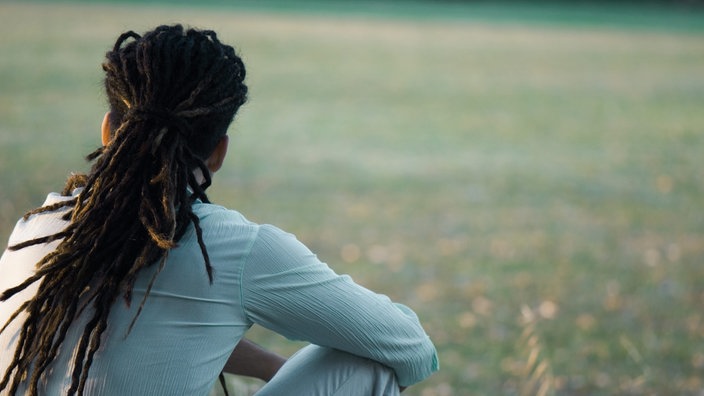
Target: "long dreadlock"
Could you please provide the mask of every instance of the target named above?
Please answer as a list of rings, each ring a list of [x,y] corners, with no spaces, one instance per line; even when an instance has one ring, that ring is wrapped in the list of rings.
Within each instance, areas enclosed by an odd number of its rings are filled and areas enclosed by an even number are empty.
[[[204,162],[222,138],[240,106],[246,101],[245,67],[232,47],[220,43],[214,32],[188,29],[175,25],[158,27],[142,36],[130,31],[120,35],[103,64],[106,91],[110,107],[109,123],[111,132],[111,143],[86,156],[94,163],[88,175],[73,175],[67,183],[63,193],[68,196],[77,186],[82,188],[73,199],[32,210],[25,217],[64,208],[69,209],[64,216],[69,225],[59,233],[9,246],[10,251],[59,240],[57,248],[39,261],[35,274],[20,284],[3,292],[0,301],[4,301],[36,282],[40,284],[35,296],[20,306],[0,332],[22,313],[27,315],[20,331],[14,357],[0,381],[0,389],[8,389],[13,396],[22,382],[27,381],[28,394],[36,396],[40,379],[56,356],[70,326],[86,306],[92,307],[91,316],[82,332],[74,359],[69,395],[82,394],[94,356],[100,345],[112,304],[121,296],[129,305],[137,273],[146,267],[156,265],[157,269],[146,290],[145,300],[170,251],[193,223],[210,282],[213,274],[199,222],[191,207],[196,199],[208,202],[205,190],[210,184],[210,174]],[[193,173],[199,169],[206,181],[201,184]],[[144,304],[142,300],[130,328],[139,315]]]

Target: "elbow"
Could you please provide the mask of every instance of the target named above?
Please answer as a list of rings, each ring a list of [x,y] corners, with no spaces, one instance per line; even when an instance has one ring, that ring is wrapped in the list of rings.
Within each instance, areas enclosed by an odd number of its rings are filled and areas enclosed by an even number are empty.
[[[435,372],[439,370],[439,361],[436,349],[430,339],[426,337],[423,341],[419,343],[409,350],[409,352],[401,365],[396,371],[397,378],[400,386],[407,387],[422,381],[427,378]]]

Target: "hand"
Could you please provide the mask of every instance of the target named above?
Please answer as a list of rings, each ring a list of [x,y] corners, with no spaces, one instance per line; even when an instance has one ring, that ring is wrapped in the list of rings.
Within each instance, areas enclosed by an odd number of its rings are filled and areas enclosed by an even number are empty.
[[[235,348],[225,365],[223,371],[233,374],[257,378],[267,382],[274,376],[286,361],[286,358],[272,352],[268,351],[248,340],[243,338]]]

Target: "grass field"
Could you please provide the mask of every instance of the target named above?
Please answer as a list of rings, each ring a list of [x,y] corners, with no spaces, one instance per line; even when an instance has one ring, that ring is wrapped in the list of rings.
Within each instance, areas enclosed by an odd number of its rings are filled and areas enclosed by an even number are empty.
[[[48,191],[60,189],[69,171],[87,169],[81,157],[99,144],[98,129],[105,108],[101,91],[100,60],[118,33],[126,29],[143,30],[160,23],[181,22],[217,30],[224,41],[235,43],[248,66],[251,97],[231,131],[230,157],[211,191],[213,201],[238,209],[254,221],[273,223],[297,235],[335,269],[416,309],[439,350],[443,370],[406,393],[412,395],[702,395],[704,391],[704,64],[704,31],[693,29],[599,26],[473,19],[433,19],[334,14],[283,13],[252,9],[150,5],[24,4],[2,2],[0,8],[0,238],[5,241],[18,215],[40,204]],[[257,328],[251,336],[275,350],[289,354],[299,346]]]

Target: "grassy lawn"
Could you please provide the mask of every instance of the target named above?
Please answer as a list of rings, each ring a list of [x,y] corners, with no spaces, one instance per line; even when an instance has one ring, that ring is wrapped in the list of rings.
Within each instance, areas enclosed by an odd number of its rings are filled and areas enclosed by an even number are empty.
[[[0,15],[0,238],[5,241],[18,215],[40,204],[48,191],[60,189],[70,170],[86,170],[82,157],[99,144],[98,127],[106,108],[102,98],[100,61],[119,32],[179,21],[218,31],[223,41],[235,44],[247,64],[251,97],[232,129],[230,155],[210,194],[214,201],[237,209],[256,222],[273,223],[295,234],[339,272],[349,273],[360,283],[415,308],[438,347],[443,370],[405,395],[701,395],[704,383],[704,33],[699,29],[627,24],[542,23],[534,18],[481,18],[366,17],[358,13],[299,13],[252,7],[85,4],[1,3]],[[256,328],[252,337],[287,355],[300,346]]]

